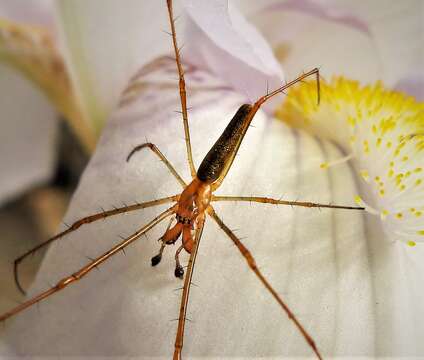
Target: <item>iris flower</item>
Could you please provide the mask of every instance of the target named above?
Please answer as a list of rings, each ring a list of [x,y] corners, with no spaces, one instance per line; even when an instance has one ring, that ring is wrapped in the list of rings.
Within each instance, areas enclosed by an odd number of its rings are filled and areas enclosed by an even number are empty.
[[[256,115],[233,166],[217,194],[268,197],[350,205],[357,201],[366,205],[367,212],[301,208],[245,203],[215,203],[216,210],[254,255],[259,266],[313,337],[324,356],[423,356],[424,325],[419,321],[424,315],[422,284],[422,222],[417,214],[423,205],[423,187],[417,182],[422,164],[423,106],[415,99],[390,90],[398,84],[411,90],[410,73],[418,52],[420,31],[419,2],[404,3],[390,2],[382,6],[352,3],[342,10],[334,5],[303,1],[258,6],[256,2],[243,5],[242,10],[224,1],[186,1],[178,12],[189,14],[177,21],[189,93],[190,123],[194,159],[197,166],[241,103],[253,100],[282,82],[318,65],[328,82],[323,83],[321,103],[316,105],[316,88],[310,82],[290,91],[283,105],[274,103]],[[164,3],[144,11],[138,1],[128,2],[128,8],[109,2],[58,2],[58,24],[69,70],[85,115],[99,123],[109,118],[65,217],[66,224],[93,212],[179,193],[178,183],[151,153],[140,153],[128,163],[124,162],[131,148],[147,140],[156,144],[185,179],[189,180],[181,118],[175,66],[171,54],[171,39],[158,28],[168,29]],[[167,248],[161,265],[152,269],[149,259],[157,253],[165,225],[158,225],[143,238],[74,285],[7,322],[0,336],[0,355],[139,356],[168,356],[172,353],[181,285],[174,277],[173,248]],[[207,221],[197,261],[189,308],[184,354],[193,357],[255,357],[312,356],[311,350],[291,322],[264,289],[229,240],[212,221]],[[131,233],[161,211],[160,206],[85,226],[49,248],[29,293],[30,297],[78,269]],[[388,134],[382,134],[381,121],[391,118],[397,121],[390,134],[393,148],[387,146]],[[341,77],[331,81],[333,73],[357,79],[361,84]],[[395,162],[391,150],[404,143]],[[402,173],[404,178],[393,186],[390,179]],[[305,130],[293,129],[280,119]],[[185,37],[181,25],[186,20]],[[386,85],[374,84],[380,78]]]

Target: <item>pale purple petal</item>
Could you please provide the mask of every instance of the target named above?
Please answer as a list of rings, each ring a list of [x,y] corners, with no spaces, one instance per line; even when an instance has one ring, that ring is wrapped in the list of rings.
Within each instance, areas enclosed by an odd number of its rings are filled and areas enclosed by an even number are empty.
[[[16,22],[27,23],[35,25],[45,26],[53,30],[54,26],[53,25],[54,21],[53,16],[53,0],[0,0],[0,16]]]
[[[340,8],[334,2],[310,0],[287,0],[289,1],[275,3],[264,8],[263,11],[296,11],[321,18],[351,27],[368,35],[371,36],[371,32],[369,26],[369,24],[359,17]]]
[[[0,203],[4,203],[28,189],[48,181],[53,174],[56,157],[55,150],[57,125],[56,112],[48,101],[34,85],[22,77],[14,70],[0,64],[0,163]]]
[[[283,79],[283,71],[274,56],[271,48],[262,36],[241,14],[237,8],[227,1],[223,0],[213,2],[204,0],[200,1],[187,0],[183,3],[191,21],[188,26],[187,37],[185,41],[185,53],[189,61],[208,70],[225,81],[252,101],[267,92],[267,86],[271,89],[277,87]]]
[[[313,4],[312,8],[319,7],[315,15],[310,12],[310,8],[306,6],[307,11],[300,10],[305,2],[304,0],[296,1],[289,0],[287,9],[284,1],[262,7],[267,10],[271,6],[277,7],[278,11],[259,11],[249,17],[262,31],[277,53],[284,53],[279,58],[284,65],[285,71],[291,77],[304,69],[308,69],[312,66],[320,66],[324,77],[339,74],[359,80],[363,83],[368,83],[382,79],[386,85],[393,86],[413,69],[419,69],[422,65],[423,22],[422,2],[418,0],[398,1],[388,1],[386,6],[381,6],[380,2],[358,2],[317,1],[307,0],[305,4]],[[330,15],[336,13],[336,17]]]
[[[403,92],[415,97],[419,101],[424,101],[424,75],[417,72],[404,77],[398,81],[398,82],[395,86],[395,90]]]

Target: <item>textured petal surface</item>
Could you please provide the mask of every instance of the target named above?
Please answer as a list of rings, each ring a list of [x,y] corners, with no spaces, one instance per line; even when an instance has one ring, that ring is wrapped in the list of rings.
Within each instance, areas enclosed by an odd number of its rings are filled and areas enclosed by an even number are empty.
[[[322,91],[321,102],[319,106],[310,99],[315,97],[314,83],[289,90],[288,96],[278,116],[294,126],[298,126],[323,139],[331,139],[353,156],[352,161],[361,193],[372,215],[366,221],[370,263],[375,271],[373,275],[373,290],[376,300],[376,324],[377,332],[376,353],[382,356],[423,355],[424,349],[420,340],[424,335],[424,327],[414,321],[414,317],[424,313],[422,298],[424,294],[423,290],[415,285],[422,281],[424,269],[424,254],[422,224],[424,209],[424,191],[422,175],[423,151],[421,134],[424,128],[422,113],[424,104],[414,102],[413,98],[383,88],[380,83],[365,87],[354,81],[336,77],[331,83],[322,83]],[[416,134],[405,138],[400,134]],[[398,171],[406,174],[398,176]],[[306,96],[298,96],[304,92]]]
[[[55,138],[57,126],[56,113],[48,101],[33,84],[23,78],[13,70],[6,66],[0,64],[0,107],[1,111],[0,132],[0,162],[1,166],[0,187],[0,203],[7,201],[29,187],[43,183],[51,177],[53,170],[55,158]]]
[[[221,203],[216,206],[217,211],[254,254],[261,269],[287,301],[317,342],[324,355],[374,355],[377,333],[371,271],[363,215],[359,212],[319,210],[261,205]],[[174,278],[173,247],[167,249],[162,263],[156,268],[150,267],[150,259],[158,250],[157,240],[163,233],[166,224],[162,224],[121,254],[116,256],[85,279],[40,305],[40,313],[34,308],[9,321],[1,337],[0,355],[147,356],[169,357],[172,352],[176,323],[172,321],[178,314],[180,281]],[[311,356],[311,351],[303,339],[255,278],[236,249],[212,221],[208,219],[200,248],[188,316],[192,321],[187,326],[184,354],[192,356],[214,356],[220,358],[235,356]],[[181,191],[178,184],[152,153],[141,153],[128,164],[124,161],[131,148],[147,139],[157,144],[186,180],[188,175],[182,131],[181,119],[173,111],[178,108],[178,95],[175,85],[169,86],[169,72],[165,71],[161,82],[148,77],[135,80],[141,92],[114,114],[82,179],[65,220],[69,223],[82,216],[125,203],[154,199]],[[345,204],[357,191],[350,167],[342,166],[335,171],[323,172],[318,165],[329,157],[340,157],[340,151],[334,146],[290,129],[280,122],[268,120],[262,112],[257,114],[228,177],[218,192],[222,195],[259,195]],[[128,235],[162,210],[162,206],[85,226],[50,249],[31,291],[35,293],[74,271],[119,241],[119,235]],[[194,155],[197,165],[239,106],[242,97],[222,90],[205,91],[210,83],[205,73],[188,73],[192,106],[191,121]]]

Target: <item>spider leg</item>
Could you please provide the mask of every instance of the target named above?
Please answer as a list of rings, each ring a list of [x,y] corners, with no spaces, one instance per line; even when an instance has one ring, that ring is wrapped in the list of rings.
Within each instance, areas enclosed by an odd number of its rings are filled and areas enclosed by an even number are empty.
[[[247,261],[248,265],[265,287],[278,303],[288,316],[294,323],[306,341],[312,349],[318,358],[318,359],[322,359],[322,358],[313,339],[307,332],[293,313],[280,296],[270,284],[259,269],[256,264],[255,260],[250,252],[237,237],[225,224],[218,216],[212,208],[211,206],[210,209],[209,214],[219,226],[228,236],[238,248],[242,255]]]
[[[197,224],[194,243],[194,246],[190,255],[184,282],[179,315],[178,327],[176,337],[173,360],[181,360],[181,351],[183,347],[184,329],[185,325],[187,308],[188,306],[191,283],[193,273],[198,249],[203,230],[205,218],[203,213],[197,217]]]
[[[311,207],[322,208],[333,208],[337,209],[360,210],[364,210],[364,207],[350,206],[337,205],[316,203],[311,202],[291,201],[282,200],[265,197],[261,197],[253,196],[255,197],[235,196],[216,196],[212,195],[211,201],[231,201],[238,202],[236,201],[253,202],[270,204],[279,205],[286,205],[313,208]]]
[[[179,77],[179,88],[181,104],[181,112],[183,121],[187,154],[188,161],[192,178],[195,178],[196,172],[193,160],[191,145],[190,135],[188,122],[187,105],[187,100],[185,84],[184,73],[180,57],[180,51],[177,44],[176,32],[175,27],[172,4],[172,0],[167,0],[168,14],[171,27],[172,37],[175,56]]]
[[[175,205],[160,214],[147,224],[130,236],[124,239],[124,241],[118,244],[100,256],[94,259],[75,273],[58,281],[56,285],[28,300],[17,306],[11,310],[1,315],[0,316],[0,322],[1,322],[13,316],[31,306],[60,291],[72,283],[81,279],[92,270],[120,251],[121,251],[133,242],[164,219],[175,212],[177,205]]]
[[[284,90],[299,82],[301,82],[307,77],[313,75],[315,75],[316,79],[317,93],[317,103],[319,106],[320,102],[320,78],[319,69],[315,68],[305,73],[304,73],[295,79],[291,81],[284,84],[284,85],[277,89],[265,95],[258,99],[255,105],[258,104],[259,106],[266,102],[267,100],[276,95],[280,93],[284,92]]]
[[[135,153],[145,148],[148,148],[153,151],[167,167],[168,169],[172,174],[176,178],[184,189],[187,185],[185,182],[177,172],[170,162],[165,157],[155,144],[151,143],[144,143],[135,147],[134,147],[127,157],[126,161],[129,162],[129,161],[134,154]]]
[[[17,288],[25,295],[25,291],[19,281],[18,266],[25,258],[66,235],[76,230],[83,225],[97,221],[112,216],[119,214],[150,207],[157,205],[164,204],[178,200],[179,195],[176,195],[159,199],[123,207],[117,208],[87,216],[76,221],[67,229],[52,237],[26,252],[14,261],[14,277]]]

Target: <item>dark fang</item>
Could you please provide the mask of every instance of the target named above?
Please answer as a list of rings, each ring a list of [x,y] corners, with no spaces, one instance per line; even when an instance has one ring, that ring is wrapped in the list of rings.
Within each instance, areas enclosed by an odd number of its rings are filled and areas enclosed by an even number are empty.
[[[162,255],[160,254],[157,255],[153,257],[152,257],[151,261],[151,265],[154,266],[155,266],[160,263],[161,259],[162,259]]]
[[[177,266],[175,269],[174,273],[175,277],[182,279],[184,274],[184,270],[182,266]]]

